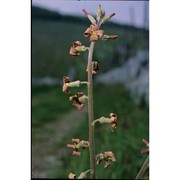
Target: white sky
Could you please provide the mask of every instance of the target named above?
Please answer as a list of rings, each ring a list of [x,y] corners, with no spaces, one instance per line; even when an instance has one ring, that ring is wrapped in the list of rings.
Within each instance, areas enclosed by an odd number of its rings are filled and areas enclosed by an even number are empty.
[[[131,24],[133,18],[134,24],[134,25],[138,27],[142,27],[144,24],[144,9],[145,3],[147,6],[147,10],[148,20],[149,18],[149,2],[141,1],[91,1],[82,1],[54,0],[32,0],[32,5],[43,7],[47,9],[54,10],[64,14],[70,14],[83,15],[82,8],[84,8],[90,13],[94,15],[99,3],[100,5],[101,3],[101,8],[105,10],[107,15],[113,13],[114,11],[117,15],[112,18],[112,21],[115,21],[119,23],[126,24]],[[132,13],[132,17],[130,17],[130,9],[133,9],[134,13],[134,16]]]

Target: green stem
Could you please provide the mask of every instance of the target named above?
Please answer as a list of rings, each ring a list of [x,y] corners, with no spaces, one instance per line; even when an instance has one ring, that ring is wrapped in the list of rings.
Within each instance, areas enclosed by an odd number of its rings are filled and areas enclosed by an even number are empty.
[[[143,176],[145,172],[149,166],[149,156],[148,156],[141,168],[139,172],[136,177],[136,179],[142,179]]]
[[[94,48],[95,42],[91,42],[89,50],[88,59],[88,82],[87,86],[88,92],[88,109],[89,127],[89,143],[90,161],[90,169],[92,170],[91,175],[91,179],[96,179],[95,168],[95,155],[94,138],[94,129],[92,125],[92,124],[94,120],[93,103],[93,89],[92,72],[92,59]]]

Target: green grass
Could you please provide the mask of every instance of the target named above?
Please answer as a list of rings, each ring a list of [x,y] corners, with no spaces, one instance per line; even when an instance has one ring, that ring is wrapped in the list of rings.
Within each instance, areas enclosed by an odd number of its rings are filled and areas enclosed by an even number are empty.
[[[118,127],[113,134],[107,124],[96,124],[95,129],[95,137],[96,153],[107,151],[113,151],[116,157],[117,161],[108,168],[106,169],[103,168],[103,163],[97,166],[97,177],[105,179],[121,179],[134,179],[138,172],[146,157],[140,154],[140,150],[145,147],[141,141],[143,137],[148,140],[149,134],[149,113],[147,105],[143,107],[135,104],[130,96],[130,93],[120,85],[110,86],[95,84],[94,87],[94,108],[95,118],[98,118],[102,116],[108,117],[111,112],[118,114]],[[32,115],[33,125],[45,123],[50,123],[49,120],[52,120],[56,115],[65,113],[73,107],[68,101],[68,95],[60,93],[58,87],[36,87],[32,89]],[[63,164],[60,169],[59,166],[50,173],[55,177],[67,178],[67,175],[71,172],[79,175],[83,171],[89,169],[89,154],[87,150],[83,150],[81,157],[72,157],[71,155],[72,151],[67,148],[67,156],[62,158]],[[86,118],[80,128],[73,131],[74,137],[86,140],[88,139],[88,119]],[[59,148],[64,147],[70,142],[72,135],[70,134],[63,140],[65,141],[59,143]],[[86,92],[84,87],[80,90]],[[44,118],[47,117],[48,121]]]

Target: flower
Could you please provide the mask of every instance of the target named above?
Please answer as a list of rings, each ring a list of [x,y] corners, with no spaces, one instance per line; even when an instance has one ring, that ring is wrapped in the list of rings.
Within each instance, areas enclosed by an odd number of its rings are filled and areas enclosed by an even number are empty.
[[[104,31],[102,30],[98,30],[98,27],[95,25],[90,25],[90,27],[86,29],[85,33],[84,31],[84,36],[87,37],[89,36],[87,35],[91,35],[89,40],[90,42],[100,40],[102,39],[104,35]]]
[[[73,144],[67,144],[67,147],[73,149],[72,155],[75,156],[80,156],[81,154],[81,152],[77,151],[80,149],[78,148],[83,148],[84,149],[89,147],[89,142],[87,141],[81,140],[80,142],[80,139],[72,139]]]
[[[67,148],[68,147],[75,150],[73,151],[72,155],[76,156],[80,156],[81,154],[82,153],[78,152],[77,144],[78,145],[80,141],[80,139],[72,139],[73,144],[67,144]]]
[[[63,86],[62,91],[67,94],[69,93],[68,87],[67,83],[70,83],[71,82],[69,77],[65,76],[63,78]]]
[[[117,115],[113,113],[110,113],[110,118],[102,117],[93,121],[92,124],[94,126],[96,122],[103,123],[101,124],[106,123],[110,123],[110,127],[113,133],[114,131],[117,127]]]
[[[83,44],[79,41],[76,41],[74,42],[73,43],[73,44],[70,49],[70,52],[69,53],[73,56],[78,56],[81,54],[78,52],[85,51],[88,49],[84,46],[81,45]]]
[[[68,87],[79,87],[82,85],[80,84],[85,84],[88,82],[82,82],[78,80],[71,82],[69,77],[65,76],[63,78],[63,86],[62,91],[67,94],[71,91],[68,90]]]
[[[85,95],[83,94],[85,93],[80,92],[75,95],[69,97],[69,100],[72,101],[73,101],[73,105],[79,110],[82,110],[85,105],[84,102],[89,98]]]
[[[99,66],[98,62],[94,61],[92,63],[92,74],[96,74],[99,70]]]
[[[76,179],[76,174],[70,173],[68,176],[69,179]]]
[[[111,123],[110,127],[112,131],[113,133],[114,131],[117,127],[117,115],[113,113],[110,114]]]
[[[96,61],[92,61],[92,74],[97,74],[97,73],[99,70],[99,63]],[[86,71],[88,72],[88,67]]]
[[[104,168],[107,168],[111,163],[112,162],[116,161],[116,159],[113,153],[111,152],[113,151],[109,151],[107,152],[101,153],[97,155],[96,156],[96,162],[98,166],[102,161],[106,161],[105,166],[104,164]]]
[[[148,148],[145,149],[145,148],[141,150],[141,154],[144,155],[149,154],[149,142],[147,140],[143,139],[142,140],[142,141]]]

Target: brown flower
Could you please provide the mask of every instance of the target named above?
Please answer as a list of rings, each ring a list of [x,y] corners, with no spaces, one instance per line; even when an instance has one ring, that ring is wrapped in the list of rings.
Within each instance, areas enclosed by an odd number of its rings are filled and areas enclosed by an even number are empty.
[[[67,94],[71,91],[68,90],[69,87],[80,87],[82,83],[83,84],[86,82],[82,82],[78,80],[76,81],[71,82],[69,77],[65,76],[63,78],[63,86],[62,91]]]
[[[100,40],[102,39],[104,35],[104,31],[102,30],[98,30],[98,27],[95,25],[90,25],[90,27],[86,29],[85,33],[84,31],[84,36],[87,37],[88,37],[89,34],[90,36],[89,42],[90,40],[90,42]]]
[[[72,153],[73,156],[80,156],[81,154],[81,152],[77,151],[80,149],[78,148],[83,148],[84,149],[89,147],[89,142],[87,141],[81,140],[80,142],[80,139],[72,139],[73,144],[67,144],[67,147],[73,149],[74,149]]]
[[[117,115],[113,113],[110,114],[111,123],[110,127],[112,131],[113,133],[114,131],[117,127]]]
[[[85,51],[88,49],[84,46],[81,45],[83,44],[79,41],[75,41],[72,46],[71,45],[70,52],[69,53],[74,56],[79,56],[81,51]]]
[[[72,101],[73,101],[73,105],[79,110],[82,110],[85,105],[84,103],[87,99],[87,97],[88,96],[84,95],[84,93],[80,92],[75,95],[69,97],[69,100]]]
[[[63,86],[62,91],[67,94],[69,93],[68,87],[67,83],[70,83],[71,82],[69,77],[64,76],[63,79]]]
[[[104,168],[107,168],[111,163],[112,162],[116,161],[116,159],[113,153],[111,152],[113,151],[109,151],[107,152],[101,153],[97,155],[96,156],[96,162],[98,166],[102,161],[106,161],[105,166],[104,164]]]

